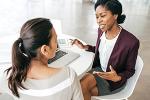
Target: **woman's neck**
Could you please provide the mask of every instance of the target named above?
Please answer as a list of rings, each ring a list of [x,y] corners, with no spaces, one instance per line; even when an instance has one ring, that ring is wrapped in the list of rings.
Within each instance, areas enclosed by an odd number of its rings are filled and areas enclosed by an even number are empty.
[[[44,62],[37,59],[32,59],[30,64],[31,68],[33,67],[40,68],[44,68],[48,67],[47,63]]]
[[[27,77],[31,79],[44,79],[50,76],[51,75],[56,73],[57,69],[55,68],[48,67],[48,66],[47,62],[46,64],[41,61],[37,60],[33,59],[35,60],[32,60],[30,64],[30,68],[27,74]]]
[[[113,39],[114,38],[120,33],[121,29],[119,25],[114,25],[111,29],[107,30],[106,34],[106,38],[109,39]]]

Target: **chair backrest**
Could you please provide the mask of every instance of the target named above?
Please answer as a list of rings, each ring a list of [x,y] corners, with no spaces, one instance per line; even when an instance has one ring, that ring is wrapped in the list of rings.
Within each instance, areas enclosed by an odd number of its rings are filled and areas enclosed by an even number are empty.
[[[102,99],[112,99],[110,100],[117,99],[126,99],[132,95],[130,94],[132,94],[135,87],[138,79],[142,70],[144,63],[143,65],[143,61],[140,56],[138,56],[136,62],[135,69],[135,73],[132,77],[128,79],[127,83],[124,89],[117,93],[109,95],[103,96],[94,96],[93,95],[92,100],[97,99],[95,100]]]
[[[142,70],[144,63],[143,65],[143,61],[139,55],[137,58],[137,59],[135,67],[135,71],[136,70],[134,75],[130,78],[128,79],[125,89],[123,90],[126,94],[127,99],[130,95],[131,97],[131,93],[132,94],[137,82]]]

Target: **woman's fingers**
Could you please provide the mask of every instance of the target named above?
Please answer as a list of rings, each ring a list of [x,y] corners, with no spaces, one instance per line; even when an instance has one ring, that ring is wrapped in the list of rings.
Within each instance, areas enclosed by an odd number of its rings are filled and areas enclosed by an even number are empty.
[[[74,40],[72,39],[68,39],[71,40],[71,44],[73,45],[78,43],[79,40],[75,39]]]
[[[74,45],[74,44],[78,46],[79,48],[83,49],[84,47],[85,46],[81,43],[83,42],[81,42],[77,39],[72,40],[74,39],[69,39],[71,40],[71,44]]]

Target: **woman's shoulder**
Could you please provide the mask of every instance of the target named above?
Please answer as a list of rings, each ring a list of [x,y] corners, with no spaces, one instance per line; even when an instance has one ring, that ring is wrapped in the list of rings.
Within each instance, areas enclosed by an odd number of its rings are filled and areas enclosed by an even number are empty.
[[[125,40],[127,44],[128,43],[131,45],[139,44],[139,39],[134,35],[130,32],[122,28],[121,35],[120,39],[121,37],[124,42]]]
[[[123,28],[122,29],[122,33],[124,33],[126,38],[131,38],[129,39],[137,41],[138,39],[134,34],[130,32]]]

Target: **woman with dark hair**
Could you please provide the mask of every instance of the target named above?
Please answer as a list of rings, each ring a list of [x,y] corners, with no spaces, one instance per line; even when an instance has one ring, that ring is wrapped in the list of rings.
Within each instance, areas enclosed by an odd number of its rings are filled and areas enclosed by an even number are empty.
[[[5,92],[13,96],[15,100],[61,100],[83,100],[83,97],[79,81],[78,80],[76,74],[73,70],[68,67],[55,68],[57,67],[55,66],[48,66],[48,59],[54,58],[57,47],[57,36],[54,28],[52,24],[49,19],[43,18],[36,18],[28,21],[23,25],[20,33],[20,37],[14,42],[12,49],[12,66],[4,72],[0,69],[0,92]]]
[[[83,45],[79,40],[75,39],[72,44],[76,44],[78,47],[86,50],[95,53],[94,61],[92,70],[91,70],[83,77],[81,81],[81,85],[84,97],[85,100],[90,100],[91,96],[106,95],[114,93],[119,91],[124,87],[127,80],[129,78],[135,73],[135,65],[138,53],[139,45],[139,40],[132,34],[123,28],[119,25],[123,23],[126,17],[122,12],[122,7],[121,3],[117,0],[97,0],[96,4],[95,5],[96,16],[97,24],[99,25],[98,32],[98,36],[96,44],[96,46],[87,45]]]

